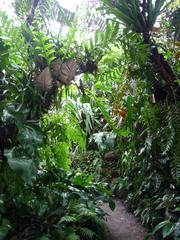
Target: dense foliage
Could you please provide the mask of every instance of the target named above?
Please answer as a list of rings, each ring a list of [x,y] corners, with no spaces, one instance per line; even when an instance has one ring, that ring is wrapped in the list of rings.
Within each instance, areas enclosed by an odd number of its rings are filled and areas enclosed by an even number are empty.
[[[107,16],[106,27],[95,31],[87,40],[87,29],[79,29],[77,24],[88,19],[82,19],[84,13],[79,12],[80,20],[76,19],[72,24],[64,11],[55,0],[38,1],[16,0],[14,6],[17,18],[9,19],[6,13],[0,12],[0,209],[0,239],[45,239],[64,239],[68,240],[84,239],[105,240],[106,229],[103,220],[105,214],[98,205],[103,201],[108,203],[113,210],[114,206],[109,188],[124,200],[128,207],[151,230],[147,238],[156,234],[159,238],[180,240],[180,199],[179,195],[180,179],[180,119],[179,46],[179,15],[178,0],[170,4],[166,0],[146,1],[135,0],[123,1],[102,0],[99,5],[97,17],[102,14]],[[52,21],[63,21],[69,28],[67,36],[61,36],[61,26],[58,35],[51,30]]]
[[[166,1],[156,1],[155,5],[150,1],[144,1],[145,6],[140,7],[137,1],[129,1],[129,3],[122,1],[115,3],[111,1],[104,1],[107,5],[105,9],[115,15],[115,19],[121,22],[126,26],[122,33],[115,44],[119,43],[122,47],[119,59],[121,63],[121,71],[119,75],[122,80],[115,88],[116,92],[112,92],[110,105],[111,107],[111,114],[115,119],[116,129],[112,128],[120,136],[122,132],[119,133],[119,128],[124,129],[127,136],[119,138],[119,152],[120,158],[117,165],[120,171],[120,176],[115,181],[114,188],[119,191],[127,204],[141,220],[144,225],[155,227],[152,234],[162,230],[162,237],[168,239],[179,239],[180,235],[179,210],[180,202],[179,194],[180,168],[180,154],[179,156],[180,142],[179,132],[180,124],[179,85],[178,79],[179,65],[177,34],[179,26],[175,20],[175,16],[179,10],[174,11],[167,9],[165,14],[170,17],[165,20],[161,19],[162,34],[168,31],[167,39],[163,40],[161,36],[161,29],[152,29],[156,19],[164,5]]]

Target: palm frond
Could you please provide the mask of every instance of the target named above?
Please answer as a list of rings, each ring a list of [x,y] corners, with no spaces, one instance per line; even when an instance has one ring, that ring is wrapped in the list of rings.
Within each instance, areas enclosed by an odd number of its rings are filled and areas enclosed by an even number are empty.
[[[150,30],[151,30],[157,19],[166,5],[167,0],[156,0],[154,4],[152,0],[147,0],[147,6],[144,6],[144,9],[142,10],[140,6],[140,1],[138,0],[129,0],[131,1],[122,0],[115,4],[114,1],[110,0],[103,0],[101,1],[105,4],[105,8],[108,14],[109,13],[115,15],[121,23],[122,24],[134,31],[141,33],[146,30],[147,27],[149,31]],[[145,12],[144,16],[142,12],[142,11],[146,11]]]
[[[148,0],[147,3],[147,10],[148,14],[147,19],[148,17],[148,23],[150,29],[154,24],[153,13],[153,11],[154,9],[152,0]]]
[[[131,29],[137,32],[141,32],[142,30],[140,19],[139,17],[141,14],[138,2],[137,0],[132,0],[128,2],[124,0],[118,2],[118,4],[113,4],[113,1],[102,0],[106,5],[107,6],[106,9],[107,13],[109,13],[115,15],[121,23],[122,24]]]

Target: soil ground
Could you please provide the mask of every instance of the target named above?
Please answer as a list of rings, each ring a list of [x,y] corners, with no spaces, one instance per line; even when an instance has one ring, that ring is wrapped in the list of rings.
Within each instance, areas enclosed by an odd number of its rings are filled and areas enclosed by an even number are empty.
[[[110,210],[108,205],[103,205],[102,208],[104,210],[110,215],[106,217],[108,229],[109,229],[107,240],[143,240],[145,236],[146,236],[148,231],[144,228],[138,220],[133,214],[129,213],[123,203],[119,200],[115,200],[116,206],[115,210],[113,211]]]

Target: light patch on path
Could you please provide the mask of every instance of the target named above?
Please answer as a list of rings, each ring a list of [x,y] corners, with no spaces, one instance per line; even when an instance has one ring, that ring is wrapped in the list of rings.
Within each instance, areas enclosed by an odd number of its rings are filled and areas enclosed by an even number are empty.
[[[109,229],[109,233],[107,239],[108,240],[143,240],[144,238],[147,234],[147,230],[139,223],[137,219],[133,214],[129,213],[123,204],[120,200],[115,200],[116,206],[115,210],[113,211],[110,210],[108,205],[104,204],[101,208],[110,215],[106,217],[108,229]]]

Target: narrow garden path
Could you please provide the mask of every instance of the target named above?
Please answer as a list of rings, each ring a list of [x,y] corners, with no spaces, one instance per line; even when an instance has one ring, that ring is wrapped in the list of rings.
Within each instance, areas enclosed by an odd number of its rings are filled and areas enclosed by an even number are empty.
[[[128,212],[123,203],[119,200],[115,200],[116,206],[115,210],[111,211],[108,206],[109,205],[103,205],[102,208],[104,210],[110,215],[106,217],[107,221],[107,224],[109,231],[108,235],[107,240],[143,240],[147,233],[147,230],[139,223],[137,218],[135,216]]]

